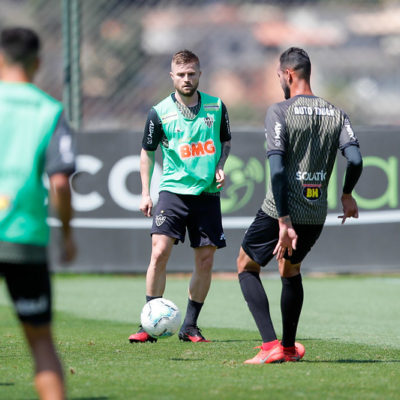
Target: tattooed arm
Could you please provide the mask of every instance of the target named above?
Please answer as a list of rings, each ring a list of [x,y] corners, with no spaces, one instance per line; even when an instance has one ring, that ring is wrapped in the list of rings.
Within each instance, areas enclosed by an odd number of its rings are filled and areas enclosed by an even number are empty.
[[[217,188],[221,188],[224,184],[225,179],[225,175],[223,169],[223,168],[228,157],[230,152],[231,146],[231,141],[226,141],[221,143],[221,156],[217,165],[215,175],[217,184]]]
[[[220,131],[221,149],[221,156],[217,165],[215,175],[216,176],[217,188],[221,188],[224,184],[225,177],[223,169],[226,161],[229,155],[231,147],[231,136],[229,120],[228,112],[224,103],[222,103],[222,114]]]

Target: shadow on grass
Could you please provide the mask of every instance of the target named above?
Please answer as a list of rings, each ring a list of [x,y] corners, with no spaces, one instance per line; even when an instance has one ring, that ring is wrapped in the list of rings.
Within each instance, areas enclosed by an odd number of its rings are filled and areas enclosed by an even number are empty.
[[[102,396],[103,397],[71,397],[67,397],[71,400],[108,400],[111,398]],[[28,400],[37,400],[37,398],[33,398],[31,399],[25,399]]]
[[[302,362],[309,363],[337,363],[342,364],[340,363],[347,364],[364,364],[385,363],[400,363],[400,360],[371,360],[365,360],[345,359],[340,359],[338,360],[302,360]]]
[[[184,362],[191,361],[189,362],[198,361],[204,361],[204,359],[200,359],[186,358],[171,358],[170,361],[186,361]]]
[[[262,340],[260,339],[228,339],[226,340],[211,340],[211,343],[235,343],[233,342],[242,343],[258,343]]]
[[[108,400],[111,398],[102,396],[103,397],[72,397],[68,397],[69,400]],[[28,400],[37,400],[37,398],[33,398],[31,399],[25,399]]]
[[[0,382],[0,386],[14,386],[15,384],[16,383],[6,382]]]
[[[105,397],[103,396],[101,397],[75,397],[69,399],[71,400],[109,400],[109,397]]]

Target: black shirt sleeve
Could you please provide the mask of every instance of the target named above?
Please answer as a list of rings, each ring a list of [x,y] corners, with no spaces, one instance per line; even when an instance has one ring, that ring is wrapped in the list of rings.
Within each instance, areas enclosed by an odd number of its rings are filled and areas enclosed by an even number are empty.
[[[222,103],[222,115],[221,122],[220,135],[220,139],[221,143],[223,142],[230,141],[231,139],[231,135],[229,119],[227,109],[224,103]]]
[[[63,173],[67,175],[72,175],[75,171],[76,145],[74,132],[73,131],[65,118],[64,114],[61,114],[56,128],[49,143],[46,153],[46,173],[50,176],[57,173]]]
[[[343,193],[350,194],[354,188],[358,180],[361,175],[363,164],[362,157],[358,146],[351,145],[343,149],[343,153],[347,160],[348,161],[343,189]]]
[[[270,166],[271,184],[276,207],[279,217],[289,215],[288,198],[288,181],[287,176],[284,165],[284,158],[282,154],[275,153],[268,156]]]
[[[344,151],[347,147],[352,146],[359,146],[358,138],[356,136],[352,127],[349,117],[344,113],[344,121],[339,138],[339,148],[344,156]]]
[[[162,124],[160,119],[157,113],[152,107],[148,114],[147,120],[145,125],[144,134],[142,142],[142,149],[150,151],[155,151],[159,144],[162,139],[163,133]]]
[[[269,107],[266,115],[265,122],[265,132],[267,147],[267,155],[277,154],[284,155],[286,151],[287,142],[287,138],[286,125],[284,115],[279,103],[275,103]]]

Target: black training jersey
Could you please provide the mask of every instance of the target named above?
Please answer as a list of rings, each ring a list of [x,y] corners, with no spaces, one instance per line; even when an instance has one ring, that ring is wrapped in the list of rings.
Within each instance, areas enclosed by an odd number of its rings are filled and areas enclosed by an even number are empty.
[[[327,212],[327,188],[338,148],[343,151],[347,146],[354,145],[358,146],[358,141],[354,133],[349,119],[345,113],[320,97],[300,95],[279,103],[273,104],[268,110],[265,121],[265,129],[267,145],[267,155],[280,154],[284,157],[284,163],[288,181],[288,201],[289,213],[293,222],[299,224],[324,224]],[[270,182],[266,197],[262,205],[263,211],[274,218],[278,218],[277,212]]]

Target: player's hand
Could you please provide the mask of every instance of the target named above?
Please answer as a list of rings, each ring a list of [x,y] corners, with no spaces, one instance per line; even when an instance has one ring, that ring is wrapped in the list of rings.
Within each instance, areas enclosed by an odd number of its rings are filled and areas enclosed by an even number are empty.
[[[152,215],[153,202],[152,201],[150,195],[143,195],[141,201],[140,205],[140,209],[146,217],[151,217]]]
[[[225,180],[225,175],[223,169],[219,168],[217,168],[215,175],[216,180],[218,189],[224,186]]]
[[[289,216],[279,218],[279,237],[278,242],[274,250],[273,255],[276,255],[277,260],[283,259],[286,251],[288,251],[288,255],[291,256],[294,250],[296,250],[298,236],[293,227]]]
[[[359,216],[357,203],[355,199],[353,198],[351,194],[343,194],[341,198],[342,205],[343,209],[343,215],[337,217],[342,219],[342,224],[344,224],[347,218],[352,218],[350,217],[357,218]]]
[[[60,260],[62,264],[66,264],[70,263],[75,259],[77,251],[74,239],[73,240],[72,234],[68,234],[63,237],[61,247],[61,251]]]

